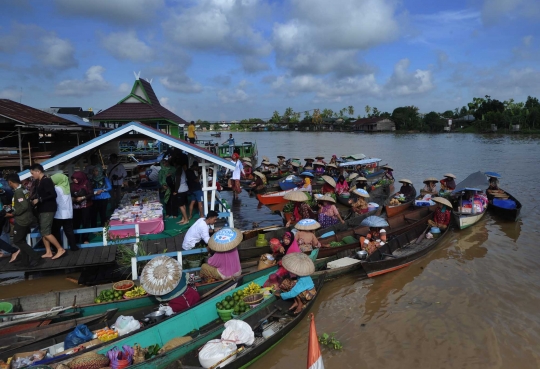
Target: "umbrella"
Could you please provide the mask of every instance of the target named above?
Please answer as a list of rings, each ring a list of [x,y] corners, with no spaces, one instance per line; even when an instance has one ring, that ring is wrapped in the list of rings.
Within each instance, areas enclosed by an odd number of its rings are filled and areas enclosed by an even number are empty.
[[[299,252],[286,255],[282,258],[282,266],[288,271],[298,276],[307,276],[313,274],[315,271],[315,266],[313,262],[309,256],[303,253],[297,253]]]
[[[438,182],[439,180],[433,177],[430,177],[426,178],[423,182],[423,183],[434,182]]]
[[[320,228],[320,224],[316,221],[312,219],[301,219],[295,226],[295,228],[299,230],[307,230],[307,231],[311,230],[315,230],[319,228]]]
[[[178,261],[167,256],[157,256],[148,262],[148,263],[143,270],[140,278],[142,287],[151,295],[164,295],[174,290],[178,284],[182,276],[182,268]]]
[[[327,195],[324,195],[322,196],[318,198],[317,197],[317,201],[325,201],[329,202],[336,203],[336,202],[332,197]]]
[[[447,177],[448,177],[456,179],[457,177],[451,173],[447,173],[442,176]]]
[[[302,202],[310,200],[309,199],[307,195],[306,195],[304,191],[292,191],[288,193],[283,197],[286,200],[298,202]]]
[[[325,175],[324,174],[321,178],[327,183],[333,187],[336,187],[336,183],[334,179],[332,177]]]
[[[357,195],[365,198],[369,198],[370,196],[368,192],[366,190],[362,189],[356,189],[352,191],[352,192]]]
[[[314,175],[312,173],[308,172],[303,172],[299,175],[301,176],[305,176],[312,177],[313,179]]]
[[[451,209],[452,209],[452,205],[449,200],[446,199],[442,197],[434,197],[430,199],[437,203],[447,206]]]
[[[397,182],[403,183],[407,183],[412,185],[412,182],[408,179],[402,179]]]
[[[361,222],[360,226],[377,227],[387,227],[389,226],[388,222],[384,219],[380,217],[376,216],[369,216]]]
[[[495,172],[485,172],[484,174],[489,177],[497,178],[501,178],[503,177],[499,174]]]
[[[229,251],[235,248],[242,241],[243,237],[242,232],[237,229],[233,228],[222,228],[217,232],[213,234],[208,243],[208,247],[213,250],[217,252],[224,252]]]

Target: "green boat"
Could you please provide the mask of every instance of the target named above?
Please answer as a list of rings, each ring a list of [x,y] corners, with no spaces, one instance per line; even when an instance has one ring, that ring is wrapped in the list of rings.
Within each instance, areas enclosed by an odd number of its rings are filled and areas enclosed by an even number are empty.
[[[242,159],[246,157],[251,159],[253,164],[255,164],[258,154],[256,142],[245,142],[235,145],[234,151],[238,153]],[[230,158],[231,156],[228,144],[218,146],[218,155],[222,158]]]

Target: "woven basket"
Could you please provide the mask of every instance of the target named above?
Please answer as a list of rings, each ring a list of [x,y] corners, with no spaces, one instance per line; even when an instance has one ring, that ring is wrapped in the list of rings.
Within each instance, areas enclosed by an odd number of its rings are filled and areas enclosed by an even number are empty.
[[[258,270],[260,270],[268,268],[273,266],[276,264],[276,260],[269,260],[267,257],[268,254],[262,254],[258,263]]]
[[[127,291],[134,287],[134,282],[130,280],[123,280],[113,284],[113,289],[117,291]],[[129,287],[124,287],[127,286]]]
[[[256,293],[258,294],[254,294],[244,297],[243,300],[246,304],[251,305],[257,304],[261,302],[263,300],[264,296],[262,293]]]

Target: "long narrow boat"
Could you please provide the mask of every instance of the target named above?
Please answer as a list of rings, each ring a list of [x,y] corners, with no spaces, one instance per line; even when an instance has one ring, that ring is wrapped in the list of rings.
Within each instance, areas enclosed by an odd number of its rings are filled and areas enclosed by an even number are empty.
[[[479,171],[471,174],[462,181],[456,185],[456,189],[451,194],[452,198],[453,208],[452,214],[453,218],[460,229],[465,229],[475,224],[483,217],[487,210],[488,206],[487,198],[482,195],[476,196],[477,193],[481,193],[488,185],[487,177],[483,172]],[[474,192],[473,203],[469,201],[464,201],[463,197]],[[477,211],[477,205],[481,206],[480,211]]]
[[[411,196],[411,200],[403,203],[399,205],[395,206],[390,205],[390,199],[388,199],[385,203],[385,210],[388,218],[390,218],[399,214],[405,211],[406,210],[414,203],[416,195],[416,188],[414,191],[414,196]]]
[[[288,201],[284,199],[284,196],[288,193],[292,191],[293,190],[286,190],[288,191],[270,192],[265,194],[261,194],[257,195],[259,202],[265,205],[269,205],[285,203]]]
[[[280,188],[284,191],[290,190],[302,185],[303,182],[301,178],[297,176],[293,175],[289,175],[284,178],[280,179],[278,182]]]
[[[452,212],[454,220],[459,228],[460,229],[465,229],[477,223],[483,217],[487,210],[488,206],[486,204],[483,211],[478,213],[464,213],[457,210],[453,210]]]
[[[367,260],[361,262],[361,266],[369,278],[373,277],[391,272],[405,267],[409,265],[414,261],[423,256],[438,245],[449,231],[448,227],[438,238],[428,239],[423,238],[422,241],[417,243],[417,239],[426,231],[426,223],[424,223],[397,237],[392,239],[369,256]]]
[[[507,199],[503,200],[493,197],[488,194],[489,205],[488,210],[493,214],[503,219],[507,220],[516,221],[520,214],[521,209],[522,205],[515,197],[508,193],[509,192],[503,191],[507,195]]]

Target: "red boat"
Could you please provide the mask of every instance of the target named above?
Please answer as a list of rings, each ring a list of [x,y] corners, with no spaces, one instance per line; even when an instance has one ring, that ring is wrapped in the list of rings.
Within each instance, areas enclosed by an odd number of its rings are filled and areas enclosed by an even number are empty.
[[[277,192],[271,192],[263,194],[258,194],[257,197],[259,201],[260,202],[265,205],[271,205],[276,204],[287,203],[287,200],[283,199],[285,195],[294,190],[290,190]]]

